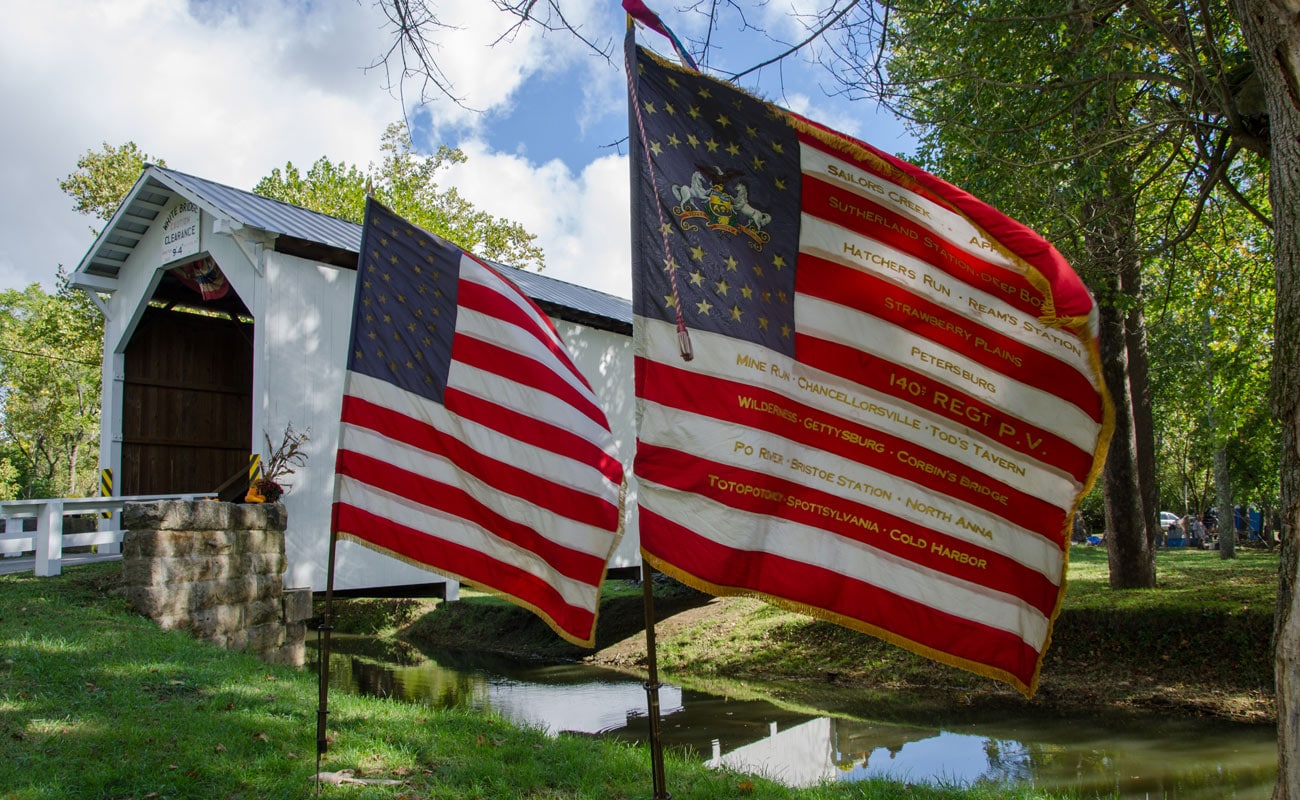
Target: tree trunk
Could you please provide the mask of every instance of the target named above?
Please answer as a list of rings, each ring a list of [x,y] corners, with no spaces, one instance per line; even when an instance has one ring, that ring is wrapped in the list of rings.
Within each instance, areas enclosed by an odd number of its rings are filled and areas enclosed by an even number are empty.
[[[1283,513],[1280,539],[1279,592],[1273,639],[1274,651],[1275,686],[1278,727],[1278,777],[1273,800],[1297,800],[1300,796],[1300,718],[1300,593],[1296,592],[1297,567],[1300,562],[1300,544],[1297,540],[1300,529],[1300,511],[1297,507],[1297,500],[1300,496],[1300,405],[1293,402],[1282,419],[1283,448],[1281,492]],[[1295,354],[1300,348],[1300,341],[1292,341],[1290,346]]]
[[[1216,448],[1213,459],[1216,491],[1216,498],[1219,517],[1219,550],[1221,559],[1235,558],[1236,521],[1232,499],[1229,469],[1225,446],[1221,442]]]
[[[1162,533],[1159,519],[1159,499],[1155,453],[1155,439],[1151,403],[1147,334],[1142,302],[1133,305],[1126,321],[1126,337],[1131,408],[1138,469],[1137,476],[1148,540],[1154,543]],[[1126,296],[1141,298],[1140,263],[1135,257],[1124,260],[1121,278],[1121,288]]]
[[[1300,291],[1300,23],[1300,3],[1296,0],[1235,0],[1234,6],[1265,93],[1270,129],[1270,194],[1274,223],[1276,294],[1272,383],[1272,411],[1282,428],[1281,479],[1281,546],[1278,605],[1275,623],[1274,646],[1278,727],[1278,777],[1273,800],[1300,800],[1300,678],[1300,593],[1296,593],[1300,524]]]
[[[1103,303],[1100,308],[1100,346],[1103,375],[1115,406],[1115,425],[1102,477],[1106,517],[1106,537],[1111,587],[1117,589],[1150,588],[1155,585],[1154,559],[1139,485],[1137,448],[1129,389],[1127,340],[1125,332],[1125,316],[1110,303]]]

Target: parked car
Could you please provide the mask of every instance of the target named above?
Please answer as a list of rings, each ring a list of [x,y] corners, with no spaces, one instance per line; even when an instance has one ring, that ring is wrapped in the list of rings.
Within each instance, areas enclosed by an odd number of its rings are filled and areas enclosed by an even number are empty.
[[[1159,513],[1160,525],[1161,529],[1167,531],[1171,525],[1178,524],[1181,526],[1180,517],[1175,513],[1166,511],[1162,511]]]

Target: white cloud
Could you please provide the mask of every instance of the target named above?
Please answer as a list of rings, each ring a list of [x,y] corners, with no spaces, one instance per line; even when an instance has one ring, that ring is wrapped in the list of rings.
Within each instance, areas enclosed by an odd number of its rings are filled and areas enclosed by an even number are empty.
[[[57,264],[73,269],[90,246],[96,220],[76,214],[58,185],[85,152],[131,141],[172,168],[244,189],[287,161],[305,167],[320,157],[364,166],[379,160],[379,142],[386,125],[403,117],[397,92],[388,90],[390,74],[373,66],[393,42],[383,15],[370,3],[179,3],[172,0],[67,0],[43,5],[0,0],[0,96],[5,97],[9,120],[0,129],[0,166],[7,189],[0,197],[0,289],[38,282],[52,288]],[[622,115],[622,71],[597,58],[572,36],[527,27],[493,47],[513,20],[488,3],[457,3],[442,20],[456,27],[438,43],[456,91],[483,114],[470,113],[444,100],[429,105],[429,116],[446,135],[433,135],[431,142],[456,141],[503,119],[530,77],[564,71],[568,93],[547,114],[578,129],[613,111]],[[599,264],[619,257],[626,274],[626,246],[606,235],[613,226],[584,218],[583,202],[605,210],[626,207],[626,168],[609,167],[593,147],[594,164],[582,170],[583,153],[570,160],[582,174],[571,174],[559,161],[542,164],[478,150],[466,183],[481,183],[498,173],[525,190],[470,195],[483,211],[518,220],[541,236],[556,277],[584,250]],[[566,7],[569,19],[594,41],[616,43],[622,16],[596,0]],[[626,286],[601,267],[593,285],[627,294]]]
[[[607,97],[611,85],[621,85],[621,73],[593,54],[588,45],[565,31],[546,31],[536,24],[519,26],[517,16],[499,11],[493,3],[461,3],[439,11],[439,21],[448,27],[432,37],[440,63],[455,95],[462,100],[464,108],[442,98],[431,104],[435,139],[474,136],[511,110],[512,103],[530,79],[575,71],[566,78],[587,97]],[[598,46],[610,45],[615,63],[622,63],[616,35],[621,14],[612,14],[608,6],[586,0],[565,3],[566,20]],[[546,14],[545,8],[536,8],[535,13]]]
[[[57,184],[86,152],[131,141],[172,168],[244,189],[287,161],[305,168],[322,156],[364,167],[379,160],[380,135],[404,113],[382,67],[369,69],[393,43],[385,18],[371,2],[112,0],[66,0],[44,4],[0,0],[0,97],[5,97],[7,120],[0,128],[0,167],[5,189],[0,198],[0,289],[37,281],[51,288],[57,264],[73,269],[91,244],[93,219],[77,215]],[[604,0],[577,0],[565,4],[566,19],[591,41],[612,48],[613,66],[569,34],[526,27],[493,46],[515,21],[489,3],[450,3],[443,21],[456,27],[437,42],[448,76],[475,114],[442,99],[425,109],[432,131],[421,129],[420,145],[460,141],[472,159],[453,180],[482,211],[519,221],[541,238],[551,275],[624,296],[630,295],[626,160],[603,147],[626,136],[620,45],[623,17]],[[860,130],[855,110],[791,95],[811,116],[852,133]],[[528,101],[526,113],[510,113]]]
[[[178,169],[245,189],[285,161],[310,162],[322,155],[365,164],[377,157],[379,138],[386,123],[401,116],[400,108],[379,86],[379,76],[359,69],[381,51],[384,39],[372,10],[351,4],[320,4],[306,11],[273,7],[239,18],[209,12],[201,22],[170,0],[66,0],[48,4],[3,3],[6,23],[0,27],[0,92],[9,108],[9,123],[0,127],[0,152],[7,181],[0,205],[5,235],[0,238],[0,279],[9,287],[36,281],[52,286],[56,264],[74,268],[92,241],[88,229],[96,221],[76,215],[56,183],[75,169],[76,160],[87,151],[135,140],[142,150]]]
[[[538,165],[516,155],[489,152],[481,141],[469,140],[459,145],[469,158],[466,163],[454,166],[447,173],[447,183],[457,186],[463,196],[480,208],[521,223],[528,231],[537,235],[546,255],[545,275],[630,299],[631,293],[629,198],[629,168],[626,156],[612,155],[597,158],[576,174],[557,159]]]

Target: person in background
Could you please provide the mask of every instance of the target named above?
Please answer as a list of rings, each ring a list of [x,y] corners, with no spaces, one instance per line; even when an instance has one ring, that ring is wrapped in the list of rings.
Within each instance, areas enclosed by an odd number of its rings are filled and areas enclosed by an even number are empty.
[[[1184,530],[1180,520],[1176,520],[1170,523],[1165,533],[1165,539],[1164,543],[1167,547],[1170,539],[1179,540],[1183,540]]]

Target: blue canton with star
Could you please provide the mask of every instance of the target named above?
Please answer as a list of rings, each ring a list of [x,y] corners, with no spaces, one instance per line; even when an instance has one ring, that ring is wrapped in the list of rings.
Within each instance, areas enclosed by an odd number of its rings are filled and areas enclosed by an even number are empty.
[[[793,356],[794,350],[794,286],[798,245],[801,179],[799,146],[795,133],[777,109],[731,86],[698,73],[672,67],[636,47],[636,108],[632,109],[633,157],[640,173],[634,189],[634,302],[636,314],[676,322],[679,309],[688,329],[701,329],[738,338]]]
[[[456,322],[459,267],[462,252],[455,246],[406,221],[377,202],[368,199],[359,258],[349,370],[392,383],[408,391],[442,404],[450,365]]]

